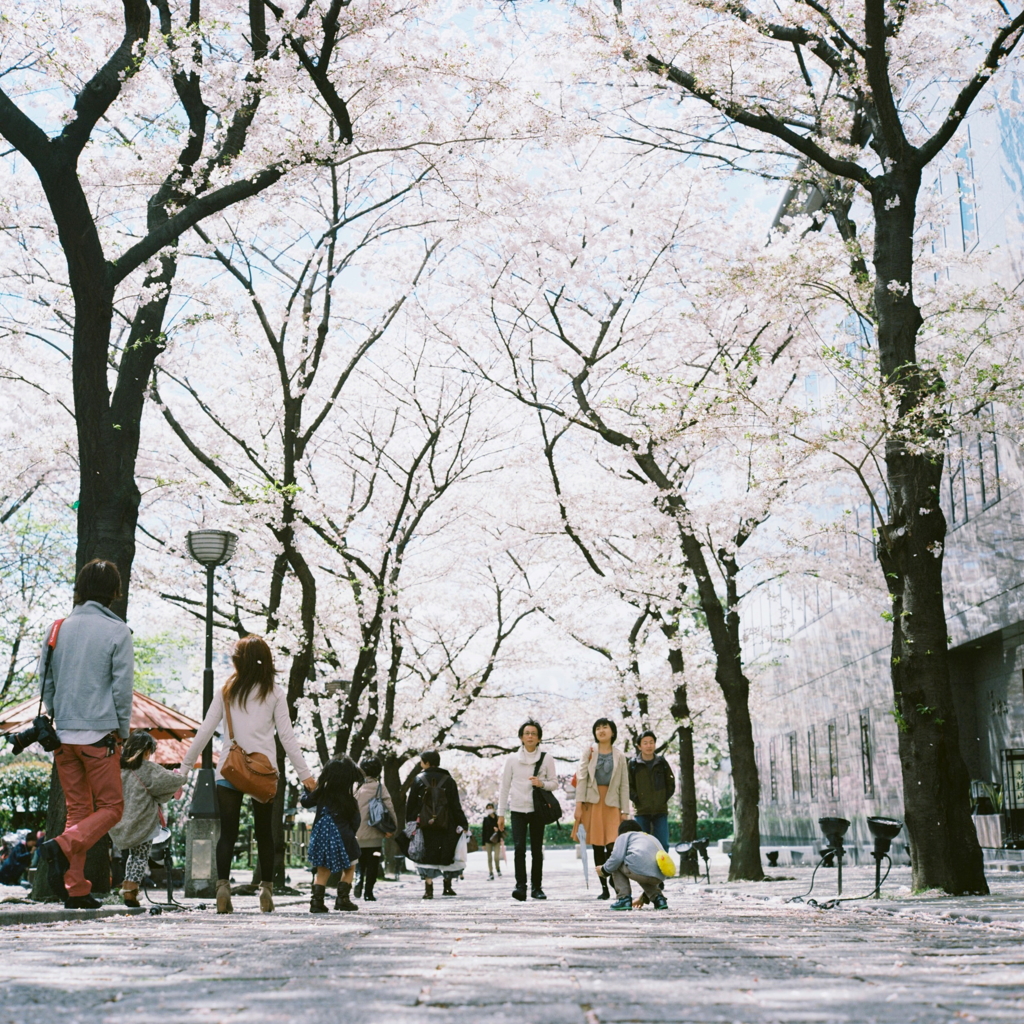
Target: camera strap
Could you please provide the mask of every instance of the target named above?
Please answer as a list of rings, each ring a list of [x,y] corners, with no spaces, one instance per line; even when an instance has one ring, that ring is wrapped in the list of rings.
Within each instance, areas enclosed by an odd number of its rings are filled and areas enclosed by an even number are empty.
[[[47,640],[47,648],[44,669],[41,679],[41,686],[38,711],[37,716],[43,714],[43,693],[47,676],[51,673],[51,664],[55,646],[57,642],[60,629],[64,619],[59,619],[54,621],[50,628]]]

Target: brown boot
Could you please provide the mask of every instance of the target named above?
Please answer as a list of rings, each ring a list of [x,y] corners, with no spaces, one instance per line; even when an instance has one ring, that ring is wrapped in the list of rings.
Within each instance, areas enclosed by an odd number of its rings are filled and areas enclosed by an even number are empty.
[[[425,890],[422,898],[426,900],[433,899],[433,879],[424,879],[425,886]]]
[[[217,914],[228,914],[233,913],[233,908],[231,900],[231,889],[230,880],[226,879],[219,879],[217,883],[216,898]]]
[[[122,884],[122,897],[124,905],[131,908],[139,908],[140,904],[138,899],[139,887],[138,883],[126,880]]]
[[[274,912],[274,905],[272,897],[272,883],[266,882],[260,882],[259,903],[261,912],[266,913]]]

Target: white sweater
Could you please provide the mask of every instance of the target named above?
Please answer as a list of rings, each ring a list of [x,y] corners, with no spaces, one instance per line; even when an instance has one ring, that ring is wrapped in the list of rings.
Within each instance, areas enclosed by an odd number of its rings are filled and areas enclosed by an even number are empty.
[[[277,764],[275,731],[301,781],[309,778],[311,773],[305,761],[288,714],[286,693],[276,685],[264,702],[251,695],[244,708],[235,703],[231,704],[231,716],[234,739],[247,753],[264,753],[273,765]],[[220,767],[231,747],[224,715],[223,690],[219,689],[182,763],[192,767],[220,725],[223,739],[220,759],[216,772],[216,778],[222,778]]]
[[[533,785],[529,780],[539,759],[543,755],[538,777],[542,779],[544,789],[554,791],[558,786],[553,757],[540,746],[532,753],[528,753],[523,746],[518,751],[506,757],[498,805],[498,815],[507,815],[510,810],[525,813],[534,812]]]

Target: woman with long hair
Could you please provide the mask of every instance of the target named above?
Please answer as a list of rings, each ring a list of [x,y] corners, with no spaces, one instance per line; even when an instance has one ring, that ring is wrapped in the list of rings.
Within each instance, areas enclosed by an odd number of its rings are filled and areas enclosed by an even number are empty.
[[[360,825],[360,810],[354,791],[364,780],[364,773],[348,756],[331,759],[324,768],[314,789],[300,798],[304,807],[316,806],[316,815],[308,846],[308,859],[315,873],[310,904],[310,913],[328,913],[325,903],[326,884],[331,874],[341,874],[335,906],[337,911],[358,911],[351,899],[352,882],[361,851],[356,835]]]
[[[249,754],[262,753],[275,765],[277,759],[275,735],[279,738],[291,763],[306,788],[312,791],[316,784],[305,761],[289,717],[286,693],[274,683],[277,672],[269,646],[262,637],[250,634],[236,642],[232,655],[233,671],[222,690],[218,691],[183,761],[183,766],[190,769],[225,718],[225,706],[229,707],[234,742]],[[223,728],[221,753],[216,775],[216,790],[220,821],[220,836],[217,846],[217,913],[231,913],[230,872],[244,794],[221,775],[221,767],[231,748],[232,741],[227,728]],[[274,909],[272,896],[275,853],[273,830],[273,799],[266,803],[251,799],[260,874],[260,910],[269,913]]]
[[[572,839],[577,842],[580,823],[585,827],[586,841],[593,848],[595,867],[601,866],[610,855],[617,837],[620,822],[629,819],[629,783],[627,761],[624,751],[613,745],[618,733],[615,723],[606,718],[599,718],[592,726],[594,743],[585,750],[577,771],[576,808]],[[610,899],[607,877],[600,875],[602,889],[598,899]]]

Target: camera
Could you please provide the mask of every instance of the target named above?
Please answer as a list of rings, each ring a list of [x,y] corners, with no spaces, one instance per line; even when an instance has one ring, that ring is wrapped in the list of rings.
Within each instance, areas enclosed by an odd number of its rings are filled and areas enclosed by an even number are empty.
[[[51,719],[45,715],[39,715],[33,719],[31,726],[21,732],[9,735],[14,755],[18,754],[32,744],[38,742],[44,750],[50,752],[56,750],[61,744]]]

